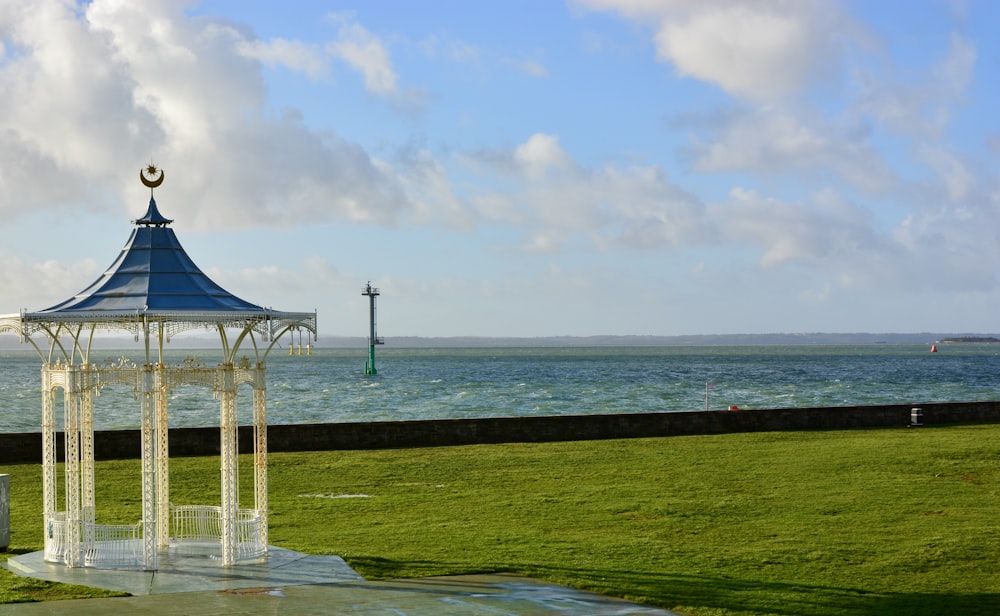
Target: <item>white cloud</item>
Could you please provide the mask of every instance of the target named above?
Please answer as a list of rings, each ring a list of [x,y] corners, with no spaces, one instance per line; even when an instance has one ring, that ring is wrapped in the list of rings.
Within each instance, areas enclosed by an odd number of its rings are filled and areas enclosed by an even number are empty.
[[[952,34],[947,48],[935,64],[908,77],[898,75],[892,67],[880,68],[882,63],[855,66],[852,70],[853,90],[852,113],[868,115],[878,121],[885,129],[909,138],[937,140],[944,135],[952,120],[952,107],[961,101],[973,77],[978,54],[971,42],[957,34]]]
[[[702,172],[750,172],[764,174],[782,174],[799,178],[805,173],[824,180],[836,179],[866,191],[885,190],[897,178],[870,142],[868,132],[856,126],[843,126],[812,114],[794,113],[779,108],[763,107],[756,109],[737,109],[727,114],[714,116],[696,142],[682,150],[683,156],[695,170]]]
[[[879,241],[871,229],[872,222],[869,214],[854,205],[845,202],[830,191],[819,192],[806,202],[788,202],[760,195],[754,190],[737,187],[730,192],[730,202],[709,206],[710,213],[725,235],[725,241],[757,246],[762,250],[760,265],[766,267],[797,263],[815,263],[827,260],[842,260],[846,254],[854,256],[876,250]]]
[[[808,289],[800,293],[799,297],[804,301],[811,304],[822,304],[830,299],[833,286],[829,283],[827,283],[818,288]]]
[[[670,15],[682,15],[699,4],[696,0],[574,0],[573,3],[581,7],[593,10],[601,10],[617,12],[631,19],[654,21]]]
[[[525,74],[534,77],[544,78],[549,76],[549,71],[542,63],[536,60],[525,60],[520,63],[521,71]]]
[[[837,4],[802,1],[718,2],[591,0],[587,6],[620,13],[645,25],[658,59],[693,79],[717,86],[734,98],[699,113],[687,157],[690,184],[731,193],[707,206],[667,172],[670,164],[646,161],[587,164],[543,122],[508,147],[455,153],[453,144],[403,145],[392,141],[396,125],[379,131],[381,159],[296,111],[272,108],[263,67],[281,67],[318,79],[345,65],[375,99],[405,100],[389,43],[406,39],[379,37],[351,16],[339,16],[331,42],[313,45],[291,39],[262,40],[227,20],[184,15],[180,4],[97,0],[81,4],[51,0],[34,3],[0,2],[0,214],[10,221],[29,209],[57,215],[76,205],[122,208],[133,218],[149,196],[134,178],[141,165],[152,161],[166,168],[168,180],[156,193],[163,213],[188,229],[319,225],[333,220],[400,226],[426,225],[473,234],[489,249],[515,247],[563,264],[582,254],[607,251],[590,262],[609,263],[605,279],[615,283],[626,254],[649,253],[638,262],[651,270],[676,254],[676,270],[709,278],[768,284],[778,292],[796,280],[787,297],[819,303],[842,300],[844,289],[939,287],[969,294],[996,287],[1000,190],[974,158],[949,140],[948,130],[975,74],[978,51],[969,38],[952,36],[937,62],[897,76],[888,55],[857,57],[843,51],[857,35]],[[31,309],[76,291],[99,272],[92,262],[70,267],[42,258],[35,263],[0,255],[9,267],[1,282]],[[264,265],[251,270],[218,270],[219,281],[253,302],[271,293],[308,302],[307,274]],[[546,74],[543,64],[524,64],[441,34],[415,45],[430,58]],[[346,288],[345,296],[358,297],[355,279],[330,270],[325,260],[315,268],[316,284]],[[568,265],[552,281],[584,287],[589,279],[583,269]],[[888,203],[878,220],[855,200],[860,192]],[[455,288],[504,296],[502,282],[487,289],[471,276]],[[833,76],[832,97],[814,97],[814,79]],[[425,306],[428,321],[438,317],[439,292]],[[844,65],[855,79],[842,89],[835,79]],[[406,128],[416,133],[438,124],[413,122]],[[985,134],[988,146],[1000,152],[1000,137]],[[470,133],[454,140],[467,144],[482,136]],[[889,234],[884,230],[909,213]]]
[[[100,190],[92,184],[95,178],[103,179],[123,156],[138,156],[138,132],[145,132],[151,141],[158,141],[153,118],[133,103],[134,82],[123,64],[108,54],[109,39],[101,33],[96,33],[65,3],[52,2],[35,4],[5,3],[0,16],[0,37],[5,39],[10,53],[0,68],[0,206],[0,213],[15,214],[20,210],[43,206],[54,200],[66,200],[74,197],[89,201],[101,200]],[[40,177],[60,180],[39,182]],[[113,142],[114,148],[101,145]]]
[[[425,149],[405,148],[393,162],[409,199],[413,205],[413,210],[410,220],[418,224],[440,224],[447,227],[469,230],[473,225],[473,217],[466,206],[455,192],[444,164]]]
[[[410,207],[400,181],[386,164],[333,133],[309,129],[295,112],[276,117],[269,108],[260,59],[293,64],[307,71],[319,70],[318,57],[294,42],[266,43],[249,38],[222,20],[186,17],[178,4],[141,5],[113,0],[96,0],[79,9],[73,4],[51,0],[32,4],[4,3],[0,9],[0,36],[8,50],[0,71],[0,211],[9,217],[23,211],[75,203],[123,205],[133,215],[145,192],[134,178],[141,166],[151,161],[165,168],[169,179],[157,192],[164,213],[190,227],[205,228],[282,225],[338,219],[390,223]],[[374,80],[386,88],[385,76]],[[60,181],[39,182],[39,178],[56,178]]]
[[[556,239],[550,235],[540,234],[529,239],[526,243],[522,245],[522,250],[531,253],[553,253],[558,252],[559,246]]]
[[[19,306],[4,306],[2,311],[6,313],[22,309],[35,310],[44,308],[55,303],[54,298],[61,299],[79,291],[87,283],[96,279],[102,271],[93,259],[82,259],[65,264],[54,260],[47,260],[36,262],[28,262],[4,250],[0,250],[0,288],[4,288],[4,296],[10,300],[20,302]]]
[[[919,144],[916,149],[915,156],[922,162],[935,174],[940,185],[944,187],[944,195],[950,202],[963,202],[975,188],[976,178],[966,165],[953,153],[945,149],[924,144]]]
[[[477,64],[480,60],[480,52],[477,47],[464,41],[453,38],[446,34],[431,34],[419,41],[417,46],[427,58],[435,58],[442,57],[457,63]]]
[[[329,69],[328,62],[318,47],[297,41],[278,38],[268,41],[256,40],[243,40],[237,46],[237,50],[246,57],[256,59],[267,65],[276,66],[282,66],[289,69],[302,72],[313,78],[319,78],[325,76]]]
[[[760,253],[759,264],[763,271],[789,270],[807,273],[811,283],[801,291],[800,297],[812,300],[831,298],[840,291],[889,293],[901,296],[935,290],[941,293],[980,293],[996,286],[996,263],[1000,256],[994,230],[1000,222],[995,209],[981,204],[970,206],[941,206],[918,211],[887,232],[878,231],[871,212],[845,199],[832,190],[822,190],[806,199],[790,201],[763,195],[752,189],[737,187],[732,190],[728,201],[710,204],[706,208],[707,215],[720,232],[720,245],[752,247]]]
[[[698,200],[672,183],[662,168],[655,166],[604,167],[590,170],[578,164],[561,148],[557,135],[536,134],[508,151],[490,151],[467,156],[475,169],[487,177],[504,177],[509,180],[500,191],[483,182],[473,203],[481,219],[519,227],[527,238],[521,248],[530,252],[552,252],[571,243],[584,242],[603,250],[614,244],[632,247],[678,246],[703,242],[712,235]]]
[[[795,93],[818,72],[829,73],[827,51],[822,44],[829,42],[823,32],[807,13],[791,11],[787,5],[783,10],[770,9],[767,5],[722,6],[706,3],[706,10],[698,12],[682,23],[666,22],[655,37],[659,58],[674,63],[680,74],[716,83],[728,91],[748,98],[765,100]]]
[[[397,92],[397,77],[392,65],[390,54],[380,39],[357,22],[341,23],[336,40],[328,43],[327,48],[329,52],[349,65],[363,75],[366,89],[375,94],[388,96]]]
[[[835,77],[839,71],[839,52],[845,37],[852,36],[853,27],[833,4],[804,0],[773,0],[757,2],[676,0],[663,2],[627,0],[579,0],[578,4],[596,10],[614,11],[647,25],[655,31],[653,38],[658,58],[675,66],[679,74],[716,84],[731,94],[756,101],[776,100],[797,94],[809,85]]]
[[[619,228],[618,241],[637,248],[662,246],[677,247],[687,245],[699,245],[713,240],[715,235],[714,225],[705,215],[704,207],[698,199],[671,182],[662,168],[651,166],[636,166],[628,168],[606,167],[593,177],[588,188],[593,192],[593,198],[605,204]]]
[[[552,169],[568,169],[572,168],[572,162],[559,144],[558,136],[543,134],[534,134],[524,143],[516,147],[513,153],[513,160],[520,165],[527,175],[535,177],[543,175]]]
[[[951,33],[948,53],[930,70],[939,89],[947,95],[956,96],[964,92],[973,78],[973,71],[979,55],[972,43],[957,33]]]

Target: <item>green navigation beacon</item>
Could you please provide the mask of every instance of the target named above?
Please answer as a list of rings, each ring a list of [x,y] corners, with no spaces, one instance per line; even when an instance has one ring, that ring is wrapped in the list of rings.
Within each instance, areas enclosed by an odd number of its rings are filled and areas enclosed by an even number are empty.
[[[368,339],[369,345],[369,356],[365,368],[365,375],[377,375],[377,370],[375,364],[375,345],[384,344],[384,338],[377,337],[376,332],[376,297],[380,294],[378,289],[373,287],[369,281],[361,294],[369,297],[370,309],[370,334]]]

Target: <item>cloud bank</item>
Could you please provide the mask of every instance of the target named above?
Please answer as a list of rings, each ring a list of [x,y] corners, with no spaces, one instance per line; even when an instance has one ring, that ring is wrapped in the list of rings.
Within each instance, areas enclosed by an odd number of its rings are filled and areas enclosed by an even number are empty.
[[[388,229],[423,229],[479,237],[500,253],[536,258],[546,274],[601,293],[601,283],[580,277],[560,257],[584,254],[626,259],[642,253],[653,263],[683,262],[693,277],[752,277],[813,303],[849,299],[869,290],[892,288],[904,293],[943,289],[962,296],[996,296],[1000,192],[995,176],[1000,137],[988,134],[973,148],[955,130],[982,61],[977,42],[957,29],[926,51],[927,61],[901,66],[880,36],[842,5],[814,0],[784,0],[695,2],[686,0],[574,0],[575,13],[629,23],[650,61],[665,68],[663,80],[697,93],[698,104],[680,112],[664,112],[662,159],[610,153],[597,163],[567,145],[573,136],[539,122],[534,128],[475,146],[430,144],[420,130],[377,147],[348,139],[351,117],[321,123],[294,105],[276,106],[270,77],[297,78],[341,96],[352,79],[371,105],[386,105],[404,126],[420,126],[436,105],[435,92],[412,68],[417,59],[441,67],[473,67],[487,82],[502,70],[534,83],[564,83],[552,50],[494,54],[443,30],[399,37],[375,28],[353,12],[325,15],[326,39],[264,38],[236,20],[192,13],[193,3],[48,0],[0,3],[0,216],[14,224],[26,215],[83,208],[131,216],[147,195],[133,176],[148,161],[167,169],[168,215],[193,230],[294,228],[327,225]],[[7,281],[13,289],[55,288],[95,264],[26,263],[7,253]],[[230,273],[233,280],[274,284],[288,273],[265,264],[250,273]],[[343,274],[312,262],[307,270],[347,284]],[[603,53],[591,38],[587,53]],[[484,293],[480,280],[464,283]]]

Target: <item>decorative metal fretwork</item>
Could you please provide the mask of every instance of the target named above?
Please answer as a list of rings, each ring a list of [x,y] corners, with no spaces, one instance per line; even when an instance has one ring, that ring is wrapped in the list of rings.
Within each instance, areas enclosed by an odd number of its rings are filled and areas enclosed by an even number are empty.
[[[201,387],[212,392],[220,403],[220,430],[222,506],[218,508],[219,554],[224,565],[263,555],[268,543],[266,368],[263,362],[253,363],[244,355],[235,366],[229,362],[210,367],[197,358],[189,357],[176,364],[139,364],[124,356],[97,364],[74,365],[59,359],[42,367],[43,505],[46,520],[45,559],[71,566],[128,566],[130,559],[146,570],[156,570],[159,550],[178,543],[171,533],[171,508],[169,496],[169,431],[168,408],[170,393],[179,386]],[[102,389],[116,386],[132,392],[139,402],[141,418],[142,519],[134,525],[100,525],[95,521],[94,468],[94,427],[95,401]],[[239,386],[250,386],[253,393],[254,475],[253,509],[240,508],[238,456],[237,393]],[[59,508],[57,487],[55,399],[61,389],[64,409],[65,471],[64,508]]]

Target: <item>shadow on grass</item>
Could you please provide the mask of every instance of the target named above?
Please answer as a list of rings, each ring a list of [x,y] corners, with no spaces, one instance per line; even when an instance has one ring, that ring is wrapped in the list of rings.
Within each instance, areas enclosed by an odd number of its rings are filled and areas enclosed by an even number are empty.
[[[40,548],[29,548],[11,547],[6,550],[0,553],[0,558],[8,558],[39,551]]]
[[[413,578],[454,575],[470,575],[484,573],[496,573],[500,570],[495,568],[487,569],[477,569],[465,563],[444,563],[436,561],[400,561],[372,556],[350,556],[344,560],[364,578],[386,580],[404,578]],[[505,572],[513,570],[504,569]]]
[[[939,616],[943,614],[961,614],[971,616],[1000,614],[1000,593],[903,593],[871,591],[867,589],[699,576],[636,572],[610,569],[576,569],[512,564],[508,567],[487,571],[464,570],[461,564],[414,561],[394,561],[382,558],[361,556],[349,560],[365,578],[387,579],[425,575],[463,574],[508,572],[536,578],[559,584],[683,612],[741,614],[772,614],[786,616],[882,616],[886,614],[906,614],[912,616]]]

